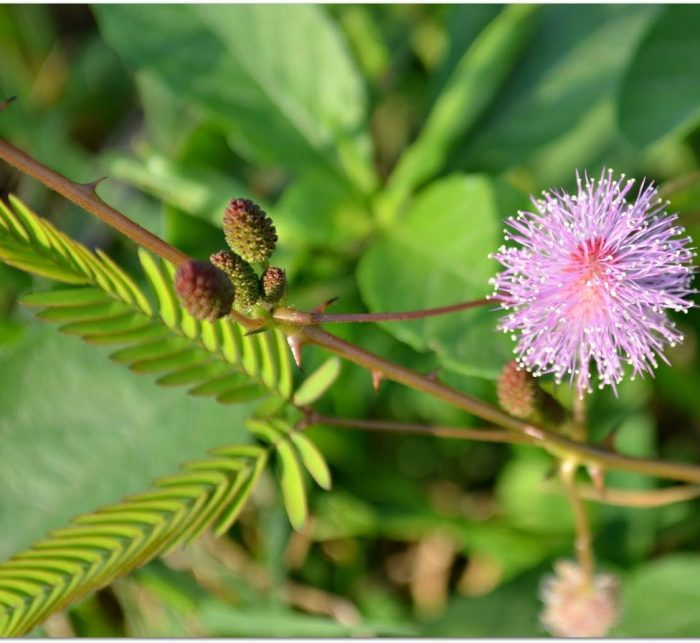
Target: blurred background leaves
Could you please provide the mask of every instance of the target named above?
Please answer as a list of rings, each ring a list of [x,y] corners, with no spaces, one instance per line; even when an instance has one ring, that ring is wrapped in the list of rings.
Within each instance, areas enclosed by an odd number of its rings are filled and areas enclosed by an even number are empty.
[[[337,312],[397,310],[444,305],[484,295],[496,265],[485,257],[499,244],[502,220],[544,187],[572,187],[576,168],[596,174],[604,164],[627,174],[681,186],[669,197],[692,236],[700,237],[699,134],[698,54],[700,10],[695,6],[549,5],[534,8],[468,5],[200,6],[0,6],[0,95],[21,97],[0,119],[0,134],[78,182],[111,176],[99,189],[106,200],[186,252],[202,257],[222,246],[221,207],[232,196],[252,197],[269,210],[281,236],[278,263],[288,271],[292,305],[308,309],[335,295]],[[555,558],[572,555],[571,519],[564,502],[543,490],[550,460],[528,448],[349,432],[319,427],[311,435],[333,466],[334,490],[310,492],[310,521],[303,532],[291,534],[273,482],[266,478],[229,537],[196,545],[147,566],[51,620],[39,634],[162,636],[356,635],[531,636],[544,634],[537,622],[539,583]],[[162,389],[106,361],[102,352],[39,326],[16,298],[40,283],[0,265],[0,479],[2,485],[0,550],[5,557],[71,516],[133,491],[218,443],[243,442],[242,420],[251,410],[224,408]],[[621,635],[699,636],[697,567],[700,563],[700,505],[694,501],[653,510],[594,507],[595,543],[602,566],[623,576],[625,611],[617,632]],[[622,453],[695,462],[700,456],[698,313],[678,321],[687,338],[653,380],[626,382],[617,398],[607,391],[593,396],[590,413],[594,441],[613,435]],[[493,377],[509,355],[510,339],[493,333],[496,315],[485,309],[422,322],[336,328],[343,337],[478,396],[495,400]],[[468,425],[471,417],[385,382],[375,395],[368,373],[346,364],[319,408],[324,414]],[[135,267],[135,248],[101,224],[5,165],[0,168],[0,193],[14,192],[84,244],[101,247],[127,269]],[[609,478],[615,486],[641,489],[665,484],[622,472]],[[307,373],[324,362],[325,355],[306,348]],[[567,390],[551,391],[565,401]]]

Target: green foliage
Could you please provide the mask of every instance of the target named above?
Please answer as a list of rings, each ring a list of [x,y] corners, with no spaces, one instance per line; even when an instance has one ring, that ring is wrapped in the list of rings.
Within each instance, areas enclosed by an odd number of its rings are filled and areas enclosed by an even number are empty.
[[[98,190],[106,201],[193,257],[202,259],[222,248],[221,217],[229,198],[252,198],[271,214],[280,238],[274,262],[287,272],[290,305],[306,311],[336,296],[333,312],[408,310],[484,296],[496,265],[485,256],[502,242],[502,220],[545,188],[574,186],[574,169],[597,174],[602,165],[662,184],[698,171],[695,8],[611,5],[483,6],[478,5],[94,7],[62,7],[0,6],[0,97],[17,94],[21,99],[0,116],[0,132],[10,141],[77,182],[110,175]],[[288,401],[310,404],[322,415],[466,426],[475,418],[386,381],[375,394],[367,371],[347,365],[340,370],[316,347],[303,348],[309,380],[292,390],[286,347],[273,332],[246,337],[236,324],[198,324],[181,311],[171,295],[171,267],[142,254],[140,271],[131,243],[1,163],[0,192],[17,194],[83,246],[108,249],[110,257],[76,250],[67,238],[24,214],[18,203],[0,214],[0,254],[31,276],[3,264],[0,276],[0,480],[2,488],[0,556],[12,554],[76,515],[112,503],[216,445],[262,440],[280,485],[279,502],[263,477],[253,506],[222,541],[202,539],[162,561],[155,561],[66,611],[76,636],[338,635],[540,636],[538,586],[555,559],[572,556],[572,516],[560,497],[544,490],[550,461],[524,448],[301,426]],[[617,634],[697,635],[693,555],[700,532],[697,500],[660,508],[594,507],[596,559],[621,575],[625,604]],[[655,378],[624,383],[618,394],[596,392],[588,409],[593,443],[612,437],[622,453],[696,463],[700,455],[696,437],[699,317],[692,311],[677,322],[688,340],[672,350]],[[442,319],[332,327],[345,339],[485,400],[495,401],[494,377],[510,354],[512,341],[493,330],[499,314],[487,307]],[[694,185],[670,197],[690,235],[699,235],[700,190]],[[651,491],[659,482],[630,473],[607,472],[609,486]],[[40,317],[90,341],[89,346],[40,328],[18,299],[38,307]],[[60,290],[46,291],[46,277],[65,281]],[[129,371],[156,373],[162,387]],[[552,390],[559,399],[571,400],[564,384]],[[308,515],[303,532],[290,534],[289,517],[298,528]],[[39,635],[57,634],[52,622]]]
[[[318,7],[271,7],[251,5],[247,6],[214,7],[200,6],[123,8],[113,7],[95,7],[105,38],[136,68],[149,67],[170,88],[214,116],[229,129],[232,143],[246,156],[267,163],[280,163],[293,168],[300,163],[328,168],[347,177],[350,182],[366,189],[372,185],[373,179],[369,163],[368,140],[357,130],[364,119],[366,98],[361,80],[345,49],[341,36]],[[330,85],[334,91],[318,91]]]
[[[697,604],[700,599],[700,588],[697,583],[700,572],[700,556],[688,553],[668,556],[641,566],[626,578],[622,589],[624,598],[624,609],[621,622],[611,634],[618,636],[631,637],[696,637],[700,635],[700,615],[697,610],[689,609],[689,605]]]
[[[524,204],[524,198],[506,183],[481,175],[455,175],[436,182],[419,194],[404,217],[378,238],[362,257],[359,269],[361,291],[371,310],[410,310],[440,306],[450,302],[483,298],[492,291],[487,280],[495,274],[496,264],[486,256],[502,243],[502,217]],[[438,355],[442,364],[464,375],[476,375],[495,379],[509,354],[509,343],[506,338],[494,334],[495,316],[487,307],[453,315],[406,322],[394,322],[385,325],[387,331],[419,351],[432,350]]]
[[[34,543],[31,548],[0,564],[0,603],[3,609],[0,619],[0,636],[19,636],[29,631],[53,612],[152,558],[196,538],[211,525],[217,534],[225,532],[241,511],[265,465],[268,451],[254,446],[216,448],[211,459],[185,464],[182,473],[157,480],[149,491],[128,497],[121,502],[75,518],[69,526],[52,532],[47,538]]]
[[[696,80],[700,74],[700,9],[696,6],[665,6],[662,14],[645,36],[628,68],[622,85],[618,116],[622,132],[638,145],[647,145],[676,130],[688,130],[697,123],[700,116],[700,89]],[[660,97],[670,97],[666,100],[649,101],[649,94]]]
[[[81,337],[90,343],[127,345],[111,354],[111,359],[128,365],[135,373],[161,373],[158,383],[164,386],[190,385],[189,394],[215,397],[218,402],[226,404],[252,400],[271,393],[288,400],[293,389],[289,353],[284,337],[277,331],[245,337],[239,325],[227,319],[210,322],[196,320],[179,305],[172,285],[174,268],[140,250],[141,264],[157,299],[157,307],[155,311],[144,294],[124,272],[101,251],[93,254],[32,213],[17,200],[12,198],[14,211],[0,204],[0,256],[7,264],[82,288],[34,293],[24,298],[24,304],[44,309],[38,314],[39,319],[60,323],[63,332]]]

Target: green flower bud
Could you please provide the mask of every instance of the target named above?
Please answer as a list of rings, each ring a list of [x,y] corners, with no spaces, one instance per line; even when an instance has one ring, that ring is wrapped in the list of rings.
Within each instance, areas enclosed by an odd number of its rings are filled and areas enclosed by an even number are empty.
[[[247,262],[261,262],[267,260],[271,255],[275,248],[277,237],[276,231],[272,221],[261,208],[252,201],[247,199],[231,199],[225,211],[223,221],[223,228],[227,244],[237,254]]]
[[[236,254],[227,250],[222,250],[211,255],[210,260],[216,267],[224,272],[235,286],[235,294],[234,307],[241,312],[245,312],[257,302],[260,296],[260,286],[257,274],[249,264]]]
[[[175,290],[183,306],[197,319],[213,321],[230,313],[234,298],[234,286],[224,273],[206,261],[189,260],[180,265],[177,270],[174,283]]]
[[[278,267],[270,266],[264,272],[260,281],[260,285],[263,301],[272,304],[278,303],[285,294],[286,286],[286,276],[284,270]]]

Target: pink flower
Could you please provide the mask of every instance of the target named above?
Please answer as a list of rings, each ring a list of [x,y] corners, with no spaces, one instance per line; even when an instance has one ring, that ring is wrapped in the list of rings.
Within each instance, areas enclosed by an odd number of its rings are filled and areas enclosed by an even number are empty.
[[[504,237],[517,243],[519,247],[502,247],[492,256],[506,268],[491,281],[495,288],[493,296],[507,312],[498,328],[513,335],[518,363],[536,376],[553,373],[558,383],[566,376],[572,384],[575,379],[579,395],[591,390],[591,365],[597,367],[600,388],[609,384],[615,391],[623,376],[625,362],[631,366],[633,375],[654,372],[658,357],[667,362],[663,354],[664,344],[673,346],[683,338],[665,312],[669,310],[686,312],[694,304],[687,298],[695,292],[690,287],[694,269],[690,265],[695,254],[682,227],[675,224],[677,216],[664,213],[667,202],[662,202],[652,184],[642,182],[635,200],[627,200],[635,180],[613,180],[612,170],[603,171],[599,180],[577,177],[577,195],[545,190],[542,199],[532,199],[535,212],[521,212],[510,220]]]

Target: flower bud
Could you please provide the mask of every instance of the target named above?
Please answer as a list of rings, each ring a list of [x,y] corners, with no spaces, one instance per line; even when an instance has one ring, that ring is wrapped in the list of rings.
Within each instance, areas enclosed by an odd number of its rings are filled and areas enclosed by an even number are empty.
[[[214,266],[223,271],[235,285],[235,293],[234,306],[237,310],[245,312],[257,302],[260,296],[260,286],[257,274],[249,264],[236,254],[227,250],[223,250],[211,255],[210,260]]]
[[[524,419],[530,417],[536,411],[537,393],[537,387],[533,377],[526,371],[521,369],[514,360],[505,365],[500,374],[497,384],[497,392],[499,403],[507,412],[516,417]]]
[[[229,314],[234,300],[234,286],[224,273],[206,261],[191,260],[183,263],[178,267],[175,277],[174,284],[175,290],[182,304],[190,313],[193,317],[203,320],[214,320]]]
[[[590,583],[580,566],[572,561],[558,561],[555,565],[555,574],[544,579],[541,589],[541,598],[545,606],[540,616],[541,622],[554,637],[604,637],[615,623],[619,615],[618,580],[614,575],[606,573],[596,574]]]
[[[263,301],[272,304],[278,303],[285,294],[286,284],[286,276],[284,270],[278,267],[270,266],[264,272],[261,278],[260,283]]]
[[[275,248],[277,237],[276,231],[272,221],[261,208],[252,201],[247,199],[231,199],[225,211],[223,221],[223,228],[227,244],[236,253],[247,262],[259,262],[267,260],[271,255]]]

